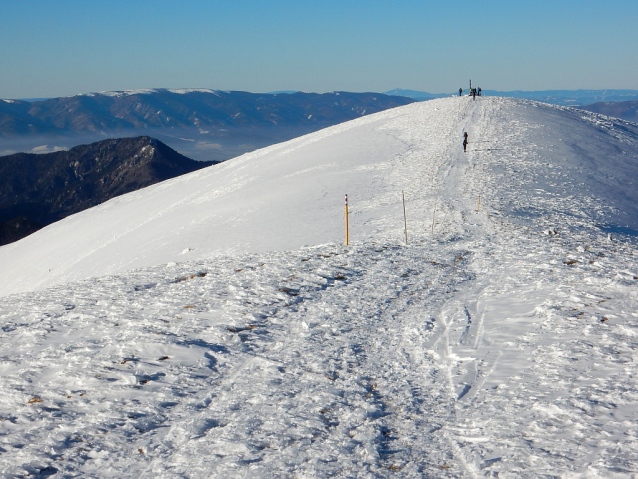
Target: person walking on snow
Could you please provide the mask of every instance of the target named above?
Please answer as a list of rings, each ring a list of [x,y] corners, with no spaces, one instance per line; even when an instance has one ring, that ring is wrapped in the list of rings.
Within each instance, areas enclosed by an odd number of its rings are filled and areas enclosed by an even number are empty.
[[[477,91],[478,91],[478,96],[481,96],[481,91],[482,91],[480,87],[479,87]]]
[[[464,152],[466,152],[466,149],[469,142],[468,141],[468,133],[466,132],[464,132],[464,137],[463,144]]]
[[[462,96],[462,92],[463,92],[462,88],[459,88],[459,96]]]

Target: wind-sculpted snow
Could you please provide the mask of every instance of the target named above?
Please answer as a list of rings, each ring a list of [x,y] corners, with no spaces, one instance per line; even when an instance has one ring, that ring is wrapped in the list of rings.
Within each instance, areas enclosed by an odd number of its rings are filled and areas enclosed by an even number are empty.
[[[0,399],[0,474],[9,477],[269,477],[628,478],[638,475],[638,261],[635,206],[636,126],[581,112],[516,100],[454,98],[413,105],[324,131],[123,197],[60,223],[0,251],[24,292],[0,298],[0,368],[4,393]],[[341,244],[342,194],[347,191],[352,199],[351,246]],[[409,245],[404,245],[401,189],[406,191]],[[51,262],[68,268],[64,274],[39,270],[39,262]],[[462,152],[462,131],[470,132],[470,148]],[[294,201],[299,211],[273,212]],[[65,247],[48,246],[53,237]],[[1,277],[5,294],[10,280]]]
[[[481,237],[446,235],[408,247],[392,244],[330,245],[287,252],[233,257],[156,267],[1,299],[3,397],[0,401],[1,471],[5,477],[46,474],[56,477],[333,477],[541,477],[627,477],[636,472],[638,387],[634,368],[638,355],[635,275],[638,271],[635,248],[584,236],[556,237],[487,220]]]

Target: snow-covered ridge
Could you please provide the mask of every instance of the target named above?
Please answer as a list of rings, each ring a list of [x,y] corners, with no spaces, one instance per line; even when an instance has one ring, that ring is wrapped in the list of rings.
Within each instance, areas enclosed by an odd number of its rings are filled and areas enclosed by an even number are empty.
[[[0,251],[0,380],[0,474],[9,477],[255,477],[630,478],[638,474],[638,293],[638,125],[538,103],[506,99],[457,97],[410,105],[363,118],[236,158],[226,163],[132,193],[66,219]],[[343,193],[350,197],[350,247],[343,244]],[[402,191],[405,195],[409,245],[405,245]],[[463,132],[470,134],[468,152],[462,151]]]
[[[353,216],[351,222],[353,238],[364,240],[396,238],[401,232],[399,197],[404,189],[411,210],[410,219],[414,233],[427,234],[435,202],[442,221],[458,223],[464,202],[476,203],[482,196],[482,212],[519,222],[555,225],[569,218],[583,226],[638,234],[638,189],[633,178],[638,178],[638,126],[568,108],[521,100],[484,97],[478,101],[455,97],[414,104],[371,115],[277,145],[115,199],[50,226],[18,242],[0,248],[0,294],[23,291],[97,275],[112,274],[139,267],[230,252],[265,252],[336,241],[343,237],[343,194],[350,195]],[[454,175],[454,191],[443,191],[441,175]],[[460,141],[465,130],[470,134],[470,149],[464,154]],[[192,251],[186,259],[179,254],[189,247]],[[443,193],[450,197],[441,205]]]
[[[113,91],[108,91],[91,93],[79,94],[74,96],[86,96],[93,97],[97,96],[120,97],[144,94],[150,94],[162,92],[168,92],[178,94],[185,94],[197,92],[204,93],[210,93],[219,96],[221,90],[205,89],[134,89],[136,90]]]

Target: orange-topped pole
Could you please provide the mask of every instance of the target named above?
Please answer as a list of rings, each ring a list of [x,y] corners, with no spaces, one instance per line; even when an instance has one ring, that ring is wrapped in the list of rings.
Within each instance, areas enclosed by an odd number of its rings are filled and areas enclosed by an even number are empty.
[[[346,193],[345,198],[345,244],[349,246],[349,233],[348,214],[348,197]]]

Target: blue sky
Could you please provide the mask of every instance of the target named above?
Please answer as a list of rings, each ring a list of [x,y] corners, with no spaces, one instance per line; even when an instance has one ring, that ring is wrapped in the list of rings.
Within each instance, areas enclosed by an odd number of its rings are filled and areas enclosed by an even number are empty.
[[[449,93],[466,86],[469,78],[484,89],[507,90],[591,89],[638,89],[638,0],[527,1],[423,1],[347,0],[297,1],[103,0],[0,0],[0,98],[27,98],[61,96],[96,91],[147,88],[207,88],[261,92],[280,90],[327,91],[384,91],[397,88]]]

